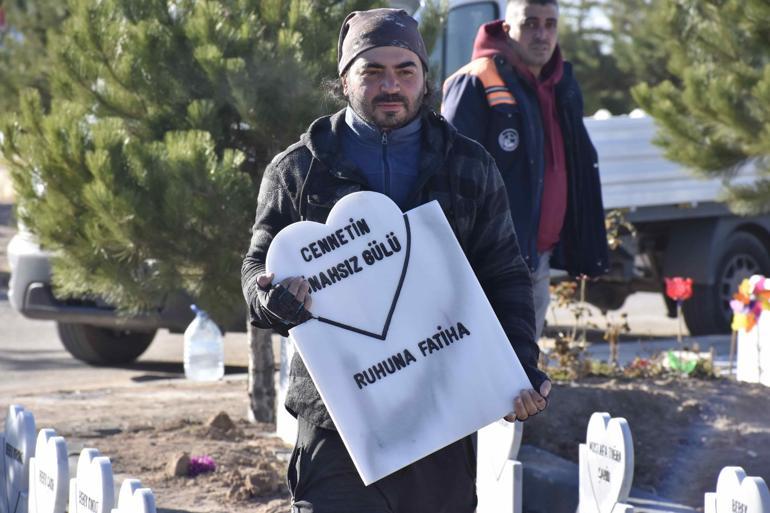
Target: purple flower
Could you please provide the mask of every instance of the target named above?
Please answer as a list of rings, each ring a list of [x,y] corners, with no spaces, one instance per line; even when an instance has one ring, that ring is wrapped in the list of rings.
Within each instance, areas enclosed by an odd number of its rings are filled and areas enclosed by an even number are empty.
[[[205,473],[212,472],[216,469],[216,465],[213,459],[207,455],[200,456],[191,456],[190,463],[188,469],[188,476],[193,477]]]

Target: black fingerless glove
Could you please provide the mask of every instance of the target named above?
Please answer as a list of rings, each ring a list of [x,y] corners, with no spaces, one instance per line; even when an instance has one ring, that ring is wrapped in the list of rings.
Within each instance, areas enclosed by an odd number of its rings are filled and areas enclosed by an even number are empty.
[[[525,366],[524,369],[531,383],[534,390],[538,393],[540,393],[540,389],[542,385],[545,381],[550,381],[549,376],[544,372],[536,368]],[[547,404],[548,404],[551,393],[549,396],[545,398]],[[553,393],[553,386],[550,392]]]
[[[529,366],[524,366],[525,373],[529,379],[533,389],[539,393],[541,385],[546,381],[551,379],[546,373],[535,367]]]
[[[285,335],[289,328],[300,324],[312,318],[310,312],[304,307],[304,303],[298,301],[294,295],[283,286],[279,284],[273,287],[267,288],[258,287],[257,297],[258,303],[258,307],[267,319],[269,319],[275,329]]]

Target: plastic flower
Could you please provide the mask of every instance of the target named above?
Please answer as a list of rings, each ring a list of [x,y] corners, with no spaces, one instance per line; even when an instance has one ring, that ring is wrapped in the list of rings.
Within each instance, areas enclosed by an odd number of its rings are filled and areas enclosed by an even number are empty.
[[[732,320],[731,327],[732,331],[740,331],[738,330],[750,331],[749,324],[749,316],[743,313],[735,313]]]
[[[732,310],[734,315],[742,313],[744,309],[746,303],[737,297],[738,295],[737,293],[730,302],[730,306]]]
[[[734,296],[730,304],[733,314],[733,320],[731,324],[732,329],[736,331],[740,330],[751,331],[758,321],[764,311],[770,310],[770,281],[763,276],[759,275],[754,275],[749,278],[743,280],[739,286],[738,291]]]
[[[216,469],[216,465],[213,459],[207,455],[200,456],[191,456],[190,463],[188,469],[188,476],[193,477],[208,472],[212,472]]]
[[[692,296],[692,279],[690,278],[677,277],[669,278],[664,278],[666,285],[666,295],[671,299],[678,302],[684,301],[688,299]]]
[[[753,290],[753,288],[748,278],[743,280],[739,286],[739,288],[738,293],[743,296],[749,297],[751,294]]]
[[[757,294],[757,303],[761,304],[762,310],[770,310],[770,291],[764,291]]]
[[[750,303],[751,299],[749,295],[744,294],[740,292],[737,293],[733,295],[734,301],[738,302],[743,306],[747,305]]]
[[[761,275],[752,275],[748,280],[751,287],[752,292],[756,293],[765,290],[765,284],[766,278]]]

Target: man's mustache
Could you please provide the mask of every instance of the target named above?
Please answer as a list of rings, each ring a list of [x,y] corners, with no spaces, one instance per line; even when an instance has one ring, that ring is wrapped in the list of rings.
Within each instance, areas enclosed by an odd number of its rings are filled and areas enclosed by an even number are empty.
[[[383,94],[376,96],[373,100],[373,104],[384,103],[402,103],[407,106],[409,100],[401,95],[397,94]]]

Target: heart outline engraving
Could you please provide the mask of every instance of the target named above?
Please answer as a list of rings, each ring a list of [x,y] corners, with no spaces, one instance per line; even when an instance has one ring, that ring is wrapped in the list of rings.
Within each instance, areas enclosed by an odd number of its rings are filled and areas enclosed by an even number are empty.
[[[409,261],[411,249],[411,232],[408,215],[403,215],[406,233],[406,244],[404,260],[401,273],[397,287],[394,293],[394,295],[382,332],[379,334],[371,332],[329,319],[318,316],[312,316],[317,320],[339,328],[344,329],[380,340],[386,340],[387,334],[404,281]]]
[[[359,191],[344,196],[334,205],[324,222],[304,220],[287,225],[276,234],[268,248],[265,260],[265,272],[273,274],[277,283],[287,278],[300,276],[309,282],[314,301],[309,318],[349,332],[383,341],[387,338],[399,299],[405,284],[406,272],[412,256],[412,227],[408,216],[387,196],[373,191]],[[336,294],[326,294],[325,288],[349,277],[340,289],[335,287]],[[374,271],[358,274],[387,257],[387,264]],[[381,237],[387,238],[387,243],[376,241]]]

